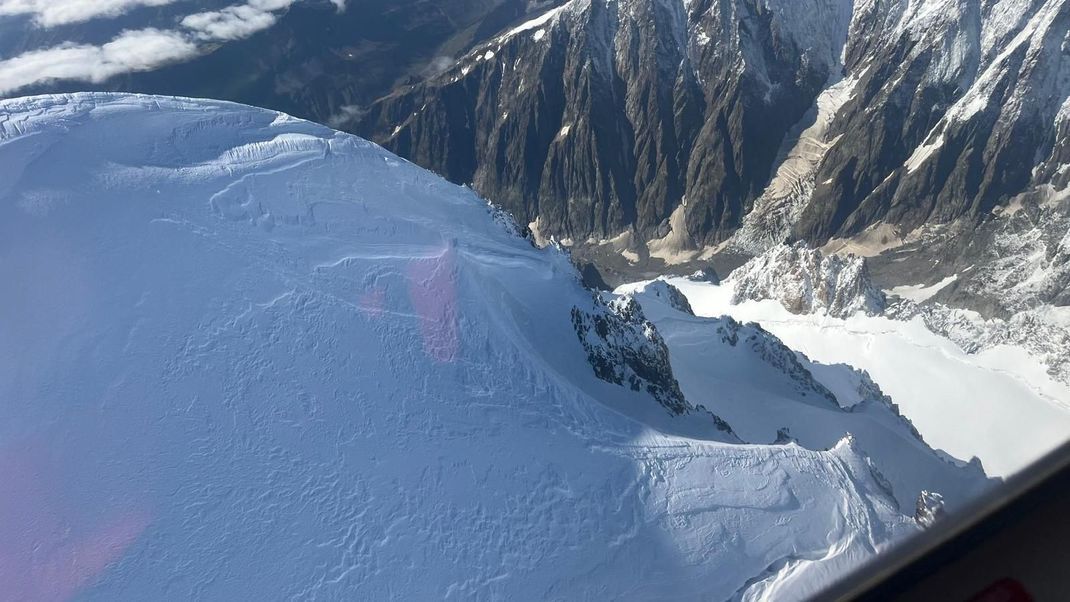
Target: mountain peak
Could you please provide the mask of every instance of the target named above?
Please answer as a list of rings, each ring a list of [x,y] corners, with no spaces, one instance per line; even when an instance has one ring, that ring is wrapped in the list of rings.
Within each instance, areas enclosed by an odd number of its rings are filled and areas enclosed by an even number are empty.
[[[0,446],[5,495],[27,520],[0,525],[6,553],[0,576],[17,598],[77,595],[90,599],[356,597],[523,597],[537,591],[570,598],[645,596],[718,599],[779,586],[812,593],[874,551],[918,529],[856,450],[744,443],[728,435],[712,400],[683,413],[667,412],[647,385],[663,385],[664,400],[677,399],[671,372],[646,370],[665,363],[664,343],[633,298],[596,304],[563,252],[533,247],[477,196],[360,139],[268,111],[228,103],[145,96],[83,94],[0,101],[0,237],[6,248],[0,276],[14,293],[0,299],[1,422],[19,429]],[[585,340],[623,361],[625,387],[598,377],[571,319],[576,307],[605,318],[604,334]],[[800,570],[769,573],[802,550],[817,560]]]

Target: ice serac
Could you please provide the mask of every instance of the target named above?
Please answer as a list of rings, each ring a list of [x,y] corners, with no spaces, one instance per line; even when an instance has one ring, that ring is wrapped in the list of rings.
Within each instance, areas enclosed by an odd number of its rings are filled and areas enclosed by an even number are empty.
[[[792,245],[778,245],[732,272],[725,283],[733,289],[733,302],[772,299],[778,301],[793,313],[811,313],[822,312],[834,317],[846,317],[859,312],[875,316],[883,311],[886,303],[885,294],[871,283],[865,259],[852,255],[828,255],[803,243]]]
[[[802,597],[917,527],[887,486],[894,478],[846,437],[815,450],[798,445],[731,444],[707,412],[672,415],[642,385],[639,391],[598,378],[575,331],[571,311],[592,302],[567,257],[554,249],[536,249],[477,197],[360,139],[268,111],[212,101],[121,95],[69,95],[0,101],[0,282],[0,470],[5,490],[0,514],[0,598],[160,599],[399,598],[725,598],[785,588]],[[715,409],[716,390],[691,403]],[[843,412],[815,396],[828,417]]]

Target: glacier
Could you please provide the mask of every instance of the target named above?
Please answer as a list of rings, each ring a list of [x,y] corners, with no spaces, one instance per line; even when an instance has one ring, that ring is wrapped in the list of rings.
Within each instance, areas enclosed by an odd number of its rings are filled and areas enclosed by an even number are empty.
[[[677,415],[648,393],[597,378],[573,327],[572,311],[592,303],[565,251],[534,246],[504,217],[477,196],[358,138],[266,110],[215,101],[130,95],[71,94],[0,101],[0,399],[0,598],[62,600],[222,599],[699,599],[804,598],[876,553],[918,531],[911,492],[894,490],[911,468],[893,463],[889,449],[907,440],[905,457],[949,477],[938,495],[959,499],[988,482],[975,466],[960,468],[908,435],[909,427],[878,401],[840,400],[870,408],[852,412],[805,397],[789,373],[748,358],[761,349],[715,347],[709,355],[687,356],[678,341],[691,329],[716,330],[715,324],[636,293],[655,322],[683,324],[665,336],[690,406]],[[861,391],[862,375],[847,366],[807,364],[828,392]],[[729,358],[741,372],[734,381],[724,369],[704,381],[701,361]],[[772,441],[778,424],[760,423],[775,410],[792,419],[792,440]],[[729,410],[746,444],[718,428],[708,411]],[[761,374],[768,386],[746,385],[746,374]]]
[[[987,474],[1006,478],[1031,465],[1066,441],[1070,428],[1070,386],[1051,367],[1052,358],[1066,353],[1061,347],[1046,354],[1019,340],[1035,336],[1037,346],[1048,341],[1057,346],[1060,338],[1042,338],[1016,322],[984,332],[961,310],[899,302],[882,312],[871,312],[874,289],[859,258],[821,258],[817,261],[802,248],[776,247],[736,271],[720,285],[680,276],[665,281],[684,293],[698,316],[758,323],[806,360],[828,366],[846,364],[865,371],[899,407],[928,444],[959,459],[979,458]],[[641,289],[645,282],[619,287],[622,294]],[[1007,331],[1021,331],[1021,338],[1009,337]],[[828,270],[829,261],[838,269]]]

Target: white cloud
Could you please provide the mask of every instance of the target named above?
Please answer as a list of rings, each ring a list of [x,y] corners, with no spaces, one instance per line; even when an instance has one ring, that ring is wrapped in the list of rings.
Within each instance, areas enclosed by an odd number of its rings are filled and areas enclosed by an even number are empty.
[[[187,16],[181,22],[182,26],[192,31],[202,40],[222,41],[246,38],[275,24],[277,17],[274,12],[289,8],[296,0],[251,0],[246,4],[231,6],[218,11],[203,12]]]
[[[153,69],[169,63],[194,57],[199,51],[197,45],[178,32],[145,29],[124,32],[112,41],[101,46],[66,44],[47,49],[28,52],[11,59],[0,61],[0,94],[5,94],[29,85],[64,79],[85,80],[98,83],[119,74]]]
[[[31,85],[60,80],[80,80],[99,83],[120,74],[150,70],[172,63],[190,59],[202,53],[202,44],[225,42],[245,38],[274,25],[280,11],[290,8],[297,0],[248,0],[242,4],[234,5],[221,10],[196,13],[183,18],[180,24],[181,29],[163,30],[152,28],[124,32],[110,42],[99,46],[68,43],[45,49],[31,51],[0,62],[0,93],[5,95]],[[74,19],[76,15],[95,15],[118,14],[134,5],[164,5],[178,0],[0,0],[0,14],[33,13],[44,24],[46,19]],[[48,12],[57,5],[64,5],[66,12]],[[331,0],[337,6],[344,7],[345,0]]]
[[[35,23],[43,27],[48,27],[85,22],[97,18],[118,16],[138,7],[147,6],[165,6],[182,0],[0,0],[0,16],[23,15],[31,15]]]

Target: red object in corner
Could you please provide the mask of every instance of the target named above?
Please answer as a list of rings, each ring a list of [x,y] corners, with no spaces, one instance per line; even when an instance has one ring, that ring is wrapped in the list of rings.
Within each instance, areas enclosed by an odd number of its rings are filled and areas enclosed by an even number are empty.
[[[1034,598],[1027,591],[1023,584],[1016,580],[1008,578],[1004,578],[994,583],[981,592],[969,599],[969,602],[1033,602]]]

